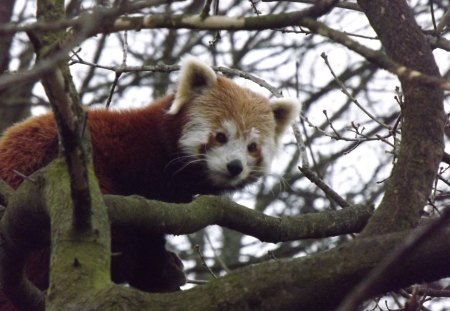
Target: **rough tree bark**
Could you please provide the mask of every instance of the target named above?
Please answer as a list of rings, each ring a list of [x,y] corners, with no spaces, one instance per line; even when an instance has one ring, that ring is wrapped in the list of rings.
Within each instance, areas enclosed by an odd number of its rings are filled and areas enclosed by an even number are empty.
[[[446,119],[443,107],[443,92],[440,88],[425,85],[400,77],[404,98],[402,110],[403,123],[401,144],[397,162],[394,168],[383,200],[364,231],[363,235],[379,234],[411,228],[416,225],[420,216],[419,211],[423,208],[430,193],[433,182],[444,151],[443,140],[444,126]],[[372,26],[377,33],[389,57],[407,67],[433,76],[441,77],[430,47],[415,20],[406,2],[402,0],[381,0],[373,1],[359,0],[358,4],[362,7]]]

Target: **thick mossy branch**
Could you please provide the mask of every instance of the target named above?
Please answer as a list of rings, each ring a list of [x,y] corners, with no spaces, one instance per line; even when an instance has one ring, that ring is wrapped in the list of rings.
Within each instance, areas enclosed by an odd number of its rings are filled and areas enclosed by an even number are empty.
[[[266,242],[279,242],[310,238],[320,238],[358,232],[365,226],[373,211],[372,207],[359,205],[340,210],[306,214],[296,216],[278,217],[269,216],[236,203],[226,197],[212,196],[200,196],[190,203],[182,204],[169,203],[146,199],[139,196],[130,196],[104,195],[103,197],[108,209],[109,217],[112,225],[133,227],[157,234],[165,233],[178,234],[189,234],[214,224],[226,227],[257,238]],[[61,193],[62,186],[59,182],[52,193]],[[8,190],[4,192],[0,186],[0,196],[11,195]],[[59,214],[54,217],[63,217],[64,215]],[[30,192],[30,196],[36,195]]]
[[[93,299],[93,310],[121,310],[119,306],[127,305],[127,310],[141,310],[148,306],[153,310],[226,310],[233,311],[258,310],[262,311],[303,310],[313,311],[334,310],[345,294],[374,267],[388,253],[405,238],[407,233],[403,232],[351,241],[345,246],[321,253],[301,258],[288,260],[277,260],[249,266],[235,271],[222,278],[214,280],[207,284],[187,291],[163,294],[146,294],[130,288],[115,286],[107,288]],[[401,267],[397,267],[377,288],[373,288],[371,294],[376,295],[412,284],[418,281],[431,281],[450,274],[450,266],[447,262],[450,255],[450,241],[447,237],[450,232],[447,231],[428,240],[411,256],[404,261]]]
[[[8,205],[9,199],[13,192],[13,190],[7,183],[0,179],[0,219],[2,218],[5,211],[6,206]]]
[[[68,198],[70,197],[70,183],[66,165],[63,160],[57,160],[45,169],[47,183],[43,193],[43,196],[48,207],[51,222],[52,250],[50,260],[51,269],[50,274],[50,287],[47,294],[47,310],[82,310],[83,302],[88,300],[92,293],[110,284],[110,262],[111,258],[110,239],[110,226],[105,206],[92,167],[88,170],[92,203],[92,230],[79,232],[72,227],[73,222],[72,203]]]
[[[209,225],[220,225],[255,237],[267,242],[279,242],[310,238],[320,238],[358,232],[362,229],[370,217],[373,211],[372,207],[359,205],[336,211],[327,211],[319,213],[312,213],[295,216],[277,217],[269,216],[241,205],[225,197],[215,196],[200,196],[190,203],[182,204],[169,203],[146,199],[139,196],[130,196],[104,195],[103,198],[107,207],[110,220],[112,225],[135,227],[145,231],[157,233],[188,234],[204,228]],[[0,186],[0,196],[16,197],[21,196],[34,198],[39,197],[39,194],[27,187],[27,193],[11,192],[8,186],[4,191]],[[53,190],[47,190],[55,194],[62,191],[62,185],[59,181]],[[32,225],[23,217],[19,217],[29,225]],[[35,205],[42,200],[33,200]],[[32,175],[32,179],[36,178],[41,175]],[[23,184],[34,183],[29,180]],[[28,227],[21,223],[20,227]],[[57,218],[65,215],[56,215]]]
[[[79,306],[88,299],[91,293],[110,285],[110,262],[111,258],[110,241],[110,226],[105,206],[92,169],[89,171],[93,200],[92,211],[93,215],[92,230],[82,232],[74,231],[72,226],[73,208],[70,198],[70,181],[65,163],[61,158],[43,169],[30,176],[14,193],[10,195],[8,207],[1,221],[1,230],[3,241],[0,246],[0,279],[4,291],[15,305],[22,310],[44,310],[44,303],[43,294],[26,279],[23,270],[28,256],[32,250],[45,248],[50,246],[50,235],[52,247],[50,277],[50,285],[46,302],[47,310],[79,310]]]
[[[24,270],[27,258],[31,251],[49,244],[49,224],[48,215],[40,193],[44,181],[36,176],[27,180],[14,192],[1,181],[0,193],[0,197],[8,198],[8,207],[4,213],[0,223],[1,236],[2,240],[0,244],[0,283],[4,292],[15,305],[21,310],[44,310],[44,295],[29,281],[25,277]]]
[[[14,190],[5,182],[2,180],[0,180],[0,205],[4,206],[8,205],[9,198],[12,194]]]
[[[225,197],[209,196],[200,196],[190,203],[186,204],[174,204],[150,200],[137,196],[124,197],[106,194],[105,199],[112,225],[137,227],[141,230],[148,230],[157,233],[188,234],[214,224],[226,227],[257,238],[266,242],[279,242],[310,238],[319,238],[358,232],[364,227],[372,212],[371,207],[356,206],[337,211],[330,211],[319,213],[306,214],[290,217],[272,217],[240,205]]]

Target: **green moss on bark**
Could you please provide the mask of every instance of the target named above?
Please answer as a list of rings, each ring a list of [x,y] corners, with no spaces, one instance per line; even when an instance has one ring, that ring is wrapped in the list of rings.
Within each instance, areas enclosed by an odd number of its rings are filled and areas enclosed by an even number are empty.
[[[48,167],[45,172],[47,182],[44,192],[44,196],[51,221],[52,243],[50,285],[47,298],[48,310],[56,310],[62,307],[66,310],[69,305],[78,306],[83,305],[83,301],[87,301],[92,294],[110,285],[110,228],[105,206],[92,168],[89,171],[89,176],[92,201],[92,230],[81,233],[73,230],[73,208],[70,193],[69,177],[67,172],[67,168],[63,160],[57,160]]]

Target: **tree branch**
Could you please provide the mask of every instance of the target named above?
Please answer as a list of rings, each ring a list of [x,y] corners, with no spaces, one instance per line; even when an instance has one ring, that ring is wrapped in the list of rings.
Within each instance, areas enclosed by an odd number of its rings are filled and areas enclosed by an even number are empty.
[[[439,165],[444,153],[443,137],[444,133],[445,115],[443,108],[443,92],[438,88],[420,84],[399,75],[405,97],[402,107],[403,122],[402,127],[402,138],[398,159],[393,168],[389,183],[382,201],[360,237],[368,236],[407,229],[415,226],[420,218],[419,213],[426,203],[436,177]],[[430,49],[406,2],[402,0],[359,0],[358,2],[365,12],[371,24],[378,35],[388,55],[395,61],[400,61],[411,68],[425,73],[431,76],[439,77],[440,73]],[[406,240],[397,250],[378,265],[363,282],[361,282],[345,300],[338,310],[357,310],[359,304],[392,273],[394,267],[398,268],[403,259],[412,253],[415,247],[430,238],[431,233],[437,230],[445,224],[450,212],[447,208],[443,214],[443,218]],[[398,23],[398,16],[402,17],[402,22]],[[402,39],[400,44],[398,40],[399,35]],[[378,14],[382,9],[385,14]],[[396,29],[394,34],[391,29]]]
[[[70,180],[65,162],[58,158],[48,166],[32,175],[32,179],[27,179],[10,197],[8,206],[1,220],[1,230],[2,242],[0,246],[0,281],[3,290],[10,300],[21,310],[44,310],[44,294],[28,280],[24,271],[25,265],[31,251],[44,249],[50,247],[50,236],[53,247],[51,257],[50,286],[47,295],[47,307],[58,307],[64,306],[64,310],[70,310],[69,306],[77,301],[86,300],[81,293],[88,295],[100,284],[110,285],[110,262],[111,258],[110,241],[110,228],[104,204],[93,171],[89,172],[90,189],[93,193],[93,212],[95,216],[92,221],[93,230],[87,234],[79,234],[73,230],[72,203],[70,199]],[[66,289],[75,286],[78,290],[70,291]],[[43,256],[48,256],[44,251]],[[76,306],[74,310],[80,310]]]
[[[81,107],[77,93],[65,58],[53,69],[45,73],[42,77],[42,82],[54,113],[60,142],[60,152],[64,157],[67,163],[71,180],[71,198],[73,202],[74,226],[75,230],[91,230],[91,198],[89,194],[89,190],[86,165],[91,162],[90,153],[90,137],[85,113]],[[38,57],[38,61],[52,58],[66,38],[65,31],[50,33],[44,33],[37,36],[31,35]],[[43,20],[47,22],[58,21],[64,15],[64,1],[53,1],[39,0],[38,5],[37,16],[39,20]]]
[[[359,11],[363,11],[362,10],[358,5],[358,4],[345,1],[338,1],[335,5],[335,7],[340,8],[351,10]],[[309,4],[313,4],[317,1],[315,0],[285,0],[284,1],[291,2],[304,3]],[[262,2],[280,2],[277,0],[262,0]]]
[[[92,298],[93,309],[107,309],[114,305],[126,305],[128,310],[141,310],[146,306],[151,306],[152,310],[225,310],[233,311],[258,310],[263,311],[304,310],[313,311],[334,310],[345,294],[360,280],[388,253],[405,238],[406,233],[402,232],[357,240],[348,243],[345,247],[341,247],[317,254],[295,259],[270,261],[241,268],[223,277],[187,291],[160,295],[143,293],[128,287],[111,286]],[[448,259],[450,255],[450,243],[448,230],[424,243],[376,288],[371,289],[372,296],[403,287],[418,281],[430,281],[450,274]]]
[[[48,215],[46,211],[40,195],[40,191],[42,186],[42,179],[36,179],[36,183],[29,180],[25,181],[15,192],[11,192],[7,187],[0,187],[0,197],[8,197],[8,206],[0,222],[1,237],[0,250],[0,283],[3,291],[14,304],[21,310],[44,310],[44,294],[30,282],[25,276],[24,270],[27,258],[31,251],[49,244],[49,226]]]
[[[4,207],[8,205],[9,199],[13,192],[14,191],[7,183],[0,179],[0,206],[2,206]]]
[[[104,195],[112,225],[137,227],[141,230],[151,231],[156,233],[187,234],[192,233],[213,224],[223,226],[257,238],[266,242],[279,242],[310,238],[319,238],[357,232],[363,228],[372,211],[369,207],[359,206],[349,207],[343,210],[306,214],[289,217],[272,217],[240,205],[225,197],[207,196],[200,196],[190,203],[186,204],[174,204],[150,200],[137,196],[126,197],[111,195]]]
[[[417,224],[422,209],[425,205],[432,188],[444,150],[443,137],[446,118],[443,106],[443,92],[436,86],[422,84],[399,73],[405,103],[401,106],[403,119],[401,143],[397,161],[394,167],[383,199],[363,233],[367,235],[397,231],[413,227]],[[440,74],[432,53],[406,2],[402,0],[375,0],[365,1],[359,0],[359,4],[365,11],[374,29],[377,33],[387,53],[394,61],[401,62],[409,68],[438,78]],[[402,23],[398,25],[398,16],[402,16]],[[380,8],[383,8],[384,14],[379,14]],[[399,41],[399,36],[404,39]]]
[[[298,168],[302,174],[312,182],[318,186],[326,195],[327,197],[335,202],[340,206],[344,208],[346,208],[350,206],[350,204],[330,187],[313,171],[308,167],[306,166],[298,166]]]

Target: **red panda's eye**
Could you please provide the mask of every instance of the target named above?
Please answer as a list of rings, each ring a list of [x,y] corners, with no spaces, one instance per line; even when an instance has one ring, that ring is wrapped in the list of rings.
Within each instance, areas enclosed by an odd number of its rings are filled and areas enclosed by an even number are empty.
[[[257,151],[258,147],[256,143],[251,143],[246,147],[248,148],[248,152],[252,152],[250,153]]]
[[[227,143],[228,139],[226,135],[224,133],[220,132],[216,133],[216,141],[222,144],[223,144]]]

